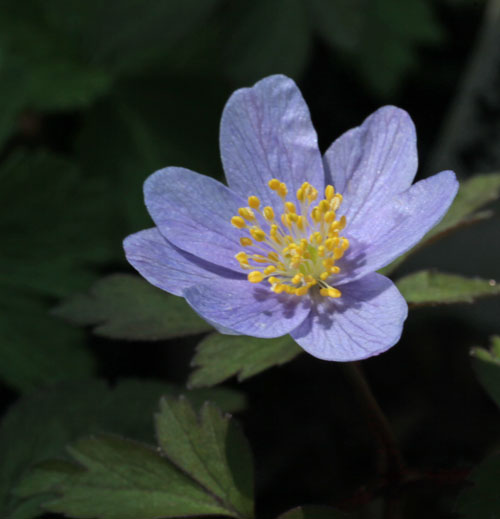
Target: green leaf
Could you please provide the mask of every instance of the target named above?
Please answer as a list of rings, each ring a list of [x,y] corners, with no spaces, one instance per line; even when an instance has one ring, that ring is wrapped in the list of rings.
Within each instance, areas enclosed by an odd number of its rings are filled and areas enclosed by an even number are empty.
[[[222,416],[220,412],[214,405],[207,403],[202,407],[198,418],[187,400],[182,397],[178,400],[163,398],[160,404],[160,411],[156,418],[156,427],[159,445],[168,458],[177,466],[211,494],[226,507],[228,514],[235,517],[253,517],[253,478],[251,452],[246,440],[239,428],[228,415]]]
[[[473,357],[473,365],[477,375],[482,385],[500,408],[500,336],[495,336],[491,338],[491,346],[490,350],[477,347],[472,349],[471,353]]]
[[[409,304],[417,306],[424,305],[430,305],[460,303],[471,303],[480,297],[491,296],[500,294],[500,285],[493,280],[487,280],[479,278],[469,278],[458,275],[447,274],[431,270],[424,270],[406,276],[397,280],[396,285]]]
[[[442,30],[429,4],[422,0],[408,0],[404,2],[397,0],[372,0],[366,4],[363,11],[365,17],[360,41],[353,58],[361,74],[371,85],[373,90],[380,95],[387,96],[397,88],[409,70],[413,68],[417,60],[417,51],[420,46],[437,44],[442,38]],[[410,25],[407,20],[412,20]]]
[[[2,3],[2,15],[0,22],[0,91],[3,99],[8,99],[13,111],[18,112],[26,107],[45,110],[55,110],[86,107],[109,90],[117,77],[130,74],[155,64],[160,67],[165,55],[174,52],[181,39],[197,30],[218,4],[220,0],[209,0],[201,3],[196,0],[171,0],[165,3],[154,0],[109,0],[105,6],[94,0],[83,3],[78,1],[56,0],[47,3],[42,0],[27,0],[21,9],[15,0],[7,0]],[[102,28],[113,27],[112,32]]]
[[[285,336],[273,339],[261,339],[243,336],[212,334],[201,341],[197,347],[197,352],[192,361],[192,366],[196,368],[190,376],[188,383],[190,387],[196,387],[211,386],[221,382],[232,376],[237,375],[239,382],[273,366],[283,364],[291,360],[303,351],[289,336]]]
[[[301,506],[290,510],[285,513],[280,515],[277,519],[341,519],[351,517],[347,514],[331,507],[319,506]]]
[[[473,471],[469,477],[472,486],[466,488],[458,498],[455,510],[461,519],[500,519],[500,494],[499,490],[500,472],[500,453],[485,460],[477,467]]]
[[[129,436],[137,440],[153,442],[154,438],[151,430],[152,416],[160,396],[165,394],[176,395],[183,391],[197,409],[207,400],[213,401],[228,411],[236,411],[244,407],[244,399],[237,393],[226,389],[186,391],[181,388],[156,381],[124,380],[111,390],[104,382],[98,381],[59,384],[52,388],[23,397],[6,414],[0,427],[0,517],[7,519],[30,519],[39,513],[40,496],[35,496],[24,502],[10,494],[32,465],[62,455],[67,444],[86,434],[108,431]],[[39,476],[43,481],[47,474]]]
[[[81,518],[118,519],[152,519],[183,516],[220,515],[243,519],[253,518],[253,492],[251,455],[245,438],[229,416],[223,416],[215,406],[207,402],[201,407],[199,418],[186,398],[181,397],[178,401],[171,398],[161,400],[159,413],[156,418],[156,429],[160,450],[127,439],[106,435],[99,435],[82,439],[71,445],[69,449],[73,462],[50,461],[39,465],[17,486],[16,494],[26,498],[42,493],[48,496],[43,508],[50,511]]]
[[[87,113],[77,144],[77,152],[84,172],[88,178],[100,179],[108,184],[102,197],[107,206],[107,217],[121,234],[120,239],[132,231],[152,225],[143,201],[142,185],[147,177],[153,172],[170,164],[181,164],[187,168],[214,176],[220,172],[220,158],[213,137],[217,135],[221,110],[227,94],[217,78],[186,78],[158,74],[134,79],[122,80],[117,84],[112,96]],[[142,96],[136,96],[139,90]]]
[[[294,77],[299,76],[305,66],[309,51],[311,36],[308,17],[302,0],[246,0],[241,2],[234,2],[228,16],[228,34],[223,48],[226,73],[239,84],[252,83],[270,74],[281,73]]]
[[[65,159],[49,153],[38,152],[31,154],[16,153],[0,166],[0,180],[2,187],[0,194],[0,229],[2,236],[2,247],[0,253],[0,286],[19,289],[44,295],[57,296],[85,287],[93,279],[92,266],[101,264],[113,257],[115,245],[110,239],[105,216],[107,207],[95,202],[95,184],[91,181],[84,182],[75,164]]]
[[[355,52],[360,43],[365,22],[365,5],[362,0],[311,0],[306,4],[309,9],[316,29],[324,40],[334,48],[348,51]]]
[[[398,266],[406,260],[409,255],[415,252],[422,247],[450,233],[459,229],[490,217],[493,213],[490,211],[477,211],[482,207],[496,200],[500,197],[500,173],[492,174],[477,175],[468,180],[461,183],[458,193],[452,205],[443,219],[437,226],[430,230],[418,244],[411,250],[380,271],[383,275],[388,275],[394,271]]]
[[[138,276],[122,274],[115,274],[102,279],[95,283],[88,294],[82,294],[71,296],[60,304],[53,313],[76,325],[94,326],[93,331],[98,335],[115,339],[142,340],[156,340],[196,334],[210,330],[211,326],[199,317],[182,298],[171,295],[153,286]]]
[[[58,484],[52,489],[59,497],[44,503],[44,508],[50,511],[80,518],[121,519],[152,519],[184,516],[218,514],[232,516],[218,500],[192,481],[189,476],[180,471],[154,448],[121,438],[101,435],[94,437],[81,439],[68,449],[73,459],[81,465],[83,470],[77,471],[66,471],[66,478],[53,477]]]
[[[0,355],[0,379],[6,384],[17,390],[24,392],[45,384],[49,381],[53,383],[63,380],[76,379],[90,376],[94,371],[94,362],[91,353],[85,346],[83,332],[57,320],[49,315],[45,303],[33,298],[5,292],[0,298]]]

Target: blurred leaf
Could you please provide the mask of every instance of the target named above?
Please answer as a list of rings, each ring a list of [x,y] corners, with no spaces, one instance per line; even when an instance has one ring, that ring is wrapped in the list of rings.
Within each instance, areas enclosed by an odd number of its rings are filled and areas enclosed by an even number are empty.
[[[487,280],[479,278],[469,278],[458,275],[447,274],[431,270],[424,270],[406,276],[397,280],[397,287],[408,302],[413,305],[429,305],[459,303],[473,303],[477,298],[496,295],[500,294],[500,285],[493,280]]]
[[[6,384],[20,391],[25,391],[46,384],[49,380],[53,383],[61,380],[76,379],[89,376],[94,370],[94,363],[91,353],[85,348],[82,332],[58,321],[49,315],[45,304],[33,298],[4,292],[0,298],[0,379]]]
[[[420,248],[462,227],[470,225],[490,217],[493,211],[477,211],[482,207],[496,200],[500,197],[500,173],[492,174],[476,175],[468,180],[461,182],[458,193],[452,205],[441,222],[427,233],[421,241],[410,251],[402,256],[386,267],[380,270],[381,274],[388,275],[394,271],[411,254],[415,252]]]
[[[275,73],[282,73],[295,78],[303,71],[309,51],[311,37],[308,17],[303,0],[245,0],[238,2],[234,2],[230,11],[228,24],[230,31],[224,46],[224,50],[227,54],[225,60],[227,74],[239,84],[253,83],[265,76]]]
[[[285,513],[280,515],[277,519],[341,519],[350,517],[349,515],[334,508],[321,506],[302,506],[290,510]]]
[[[157,340],[201,333],[213,328],[199,317],[189,306],[183,298],[171,295],[153,286],[138,276],[123,274],[115,274],[102,279],[95,283],[88,294],[73,295],[64,301],[53,311],[54,315],[61,317],[76,325],[94,326],[93,331],[98,335],[115,339],[140,340]]]
[[[447,213],[441,222],[427,234],[424,239],[428,239],[456,229],[463,226],[472,224],[479,220],[492,216],[492,211],[482,212],[477,212],[478,209],[496,200],[500,197],[500,173],[488,174],[476,175],[468,180],[462,182],[455,200]]]
[[[303,351],[289,336],[285,336],[273,339],[259,339],[254,337],[212,334],[201,341],[197,347],[197,352],[192,361],[192,366],[196,368],[189,378],[188,385],[192,387],[212,386],[219,383],[232,376],[237,375],[240,382],[273,366],[283,364],[291,360]]]
[[[154,441],[151,429],[152,415],[157,406],[158,399],[164,394],[177,395],[182,391],[198,409],[207,399],[215,402],[227,411],[235,411],[243,407],[244,399],[236,392],[222,389],[187,391],[182,388],[154,381],[124,380],[111,390],[103,381],[94,381],[60,384],[44,391],[40,391],[20,399],[5,416],[0,427],[0,516],[6,519],[30,519],[37,515],[40,497],[36,496],[27,501],[21,501],[10,494],[10,490],[14,488],[32,465],[47,459],[61,456],[67,443],[83,435],[100,432],[104,430],[129,436],[142,441]]]
[[[89,112],[78,140],[77,149],[83,170],[88,177],[105,179],[108,183],[106,203],[112,220],[122,235],[152,225],[143,202],[142,185],[147,176],[156,170],[171,165],[180,165],[205,174],[215,175],[221,170],[216,137],[221,113],[226,94],[216,79],[192,78],[186,79],[160,75],[119,82],[113,96]]]
[[[251,452],[246,439],[229,415],[222,416],[219,410],[211,404],[207,403],[202,407],[198,418],[193,409],[186,399],[181,397],[177,400],[163,398],[160,404],[160,411],[156,418],[156,427],[159,444],[168,459],[216,498],[218,502],[223,503],[227,514],[236,517],[253,517],[253,480]]]
[[[67,160],[52,154],[38,153],[27,155],[19,153],[9,158],[0,168],[0,180],[2,187],[0,194],[0,229],[2,236],[2,247],[0,253],[0,285],[43,294],[58,296],[88,285],[92,278],[91,266],[105,262],[112,256],[113,250],[105,218],[106,206],[95,202],[94,184],[90,181],[83,183],[75,165]]]
[[[423,0],[408,0],[404,2],[397,0],[372,0],[366,3],[363,10],[364,16],[360,42],[352,58],[359,68],[361,74],[378,94],[386,97],[397,88],[407,73],[414,65],[417,59],[417,49],[421,46],[439,43],[442,38],[442,30],[429,4]]]
[[[2,14],[0,20],[0,91],[3,99],[9,99],[8,113],[0,123],[0,139],[5,138],[15,115],[25,108],[55,110],[86,107],[108,91],[117,77],[160,63],[166,54],[175,52],[175,46],[191,32],[196,30],[213,11],[220,0],[209,0],[201,3],[196,0],[170,0],[164,3],[153,0],[112,0],[104,3],[93,0],[83,3],[79,1],[55,0],[48,2],[41,0],[27,0],[21,5],[13,0],[7,0],[2,3]]]
[[[500,454],[496,454],[482,462],[479,466],[474,469],[469,478],[472,485],[464,490],[458,499],[455,510],[461,519],[500,519],[500,494],[499,490],[500,472]]]
[[[324,40],[335,48],[343,50],[355,51],[359,44],[363,27],[365,7],[366,2],[363,0],[310,0],[305,4],[310,10],[316,28]]]
[[[500,336],[491,337],[491,346],[490,350],[477,347],[472,349],[471,353],[474,358],[473,363],[476,373],[481,383],[485,389],[497,404],[500,408]]]

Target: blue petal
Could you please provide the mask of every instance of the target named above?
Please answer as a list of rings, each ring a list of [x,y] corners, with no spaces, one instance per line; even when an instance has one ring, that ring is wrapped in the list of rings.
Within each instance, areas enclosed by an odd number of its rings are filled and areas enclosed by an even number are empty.
[[[241,334],[264,338],[270,338],[285,335],[298,326],[309,313],[310,299],[282,294],[278,295],[270,291],[269,287],[252,284],[246,280],[225,280],[220,278],[210,283],[201,283],[188,288],[184,292],[184,296],[193,309],[209,322]]]
[[[261,198],[265,205],[277,204],[276,196],[268,189],[268,181],[274,177],[288,184],[289,192],[294,193],[306,180],[322,191],[324,184],[324,174],[321,156],[318,147],[317,136],[312,124],[308,108],[298,88],[292,80],[282,75],[274,75],[261,80],[252,87],[238,90],[232,95],[225,107],[221,120],[220,145],[222,160],[228,184],[232,189],[243,196],[255,195]]]
[[[302,348],[315,357],[326,360],[339,361],[354,361],[380,354],[396,344],[399,340],[408,311],[406,302],[394,284],[386,277],[373,273],[355,282],[342,286],[342,296],[338,299],[316,296],[316,304],[307,318],[291,335]]]
[[[146,205],[151,216],[162,234],[172,243],[181,249],[212,263],[241,272],[240,265],[234,257],[242,248],[238,241],[243,232],[233,227],[230,222],[232,217],[237,214],[238,208],[247,205],[245,200],[241,198],[224,185],[210,177],[204,176],[183,168],[169,167],[154,173],[145,182],[144,189]]]
[[[220,277],[242,279],[236,273],[206,262],[180,250],[166,240],[160,233],[157,228],[151,228],[128,236],[124,241],[125,254],[130,264],[150,283],[159,288],[175,295],[181,296],[184,289],[201,282],[209,282]]]
[[[338,263],[341,269],[337,284],[350,282],[385,266],[419,242],[427,232],[441,220],[450,206],[458,190],[458,184],[455,174],[450,171],[445,171],[418,182],[364,218],[352,225],[348,222],[344,235],[352,240],[349,253]]]
[[[324,158],[327,180],[345,197],[338,214],[345,214],[349,225],[355,225],[378,210],[396,195],[410,187],[416,173],[418,164],[415,129],[411,118],[404,110],[391,106],[381,108],[368,117],[361,126],[348,131],[336,140],[327,151]]]

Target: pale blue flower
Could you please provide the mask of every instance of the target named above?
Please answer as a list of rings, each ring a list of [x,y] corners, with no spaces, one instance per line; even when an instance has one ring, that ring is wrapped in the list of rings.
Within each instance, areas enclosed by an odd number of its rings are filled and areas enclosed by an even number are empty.
[[[277,74],[232,94],[223,112],[220,135],[220,151],[228,185],[180,167],[168,167],[149,176],[144,187],[146,205],[157,227],[128,236],[124,243],[127,259],[151,284],[186,299],[193,309],[222,332],[268,338],[289,334],[305,350],[318,358],[339,361],[350,361],[378,355],[399,341],[408,306],[392,281],[376,272],[412,247],[443,217],[457,193],[458,184],[453,172],[445,171],[411,185],[418,168],[415,128],[407,112],[392,106],[381,107],[359,126],[340,136],[321,157],[307,106],[293,80]]]

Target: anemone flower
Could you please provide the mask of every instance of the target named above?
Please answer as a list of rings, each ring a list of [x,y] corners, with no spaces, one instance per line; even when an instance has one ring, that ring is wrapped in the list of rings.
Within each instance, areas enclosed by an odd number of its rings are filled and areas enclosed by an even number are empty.
[[[399,341],[408,306],[392,281],[376,272],[415,245],[443,217],[457,193],[458,185],[454,172],[444,171],[411,185],[417,170],[416,136],[413,123],[405,111],[388,105],[371,114],[360,126],[344,133],[321,155],[307,105],[293,80],[278,74],[263,79],[250,88],[238,89],[230,98],[223,111],[220,133],[221,157],[228,185],[180,167],[168,167],[152,174],[144,183],[145,203],[156,227],[128,236],[123,243],[128,260],[150,283],[172,294],[183,297],[197,313],[223,333],[268,338],[289,334],[306,351],[323,360],[352,361],[380,354]]]

